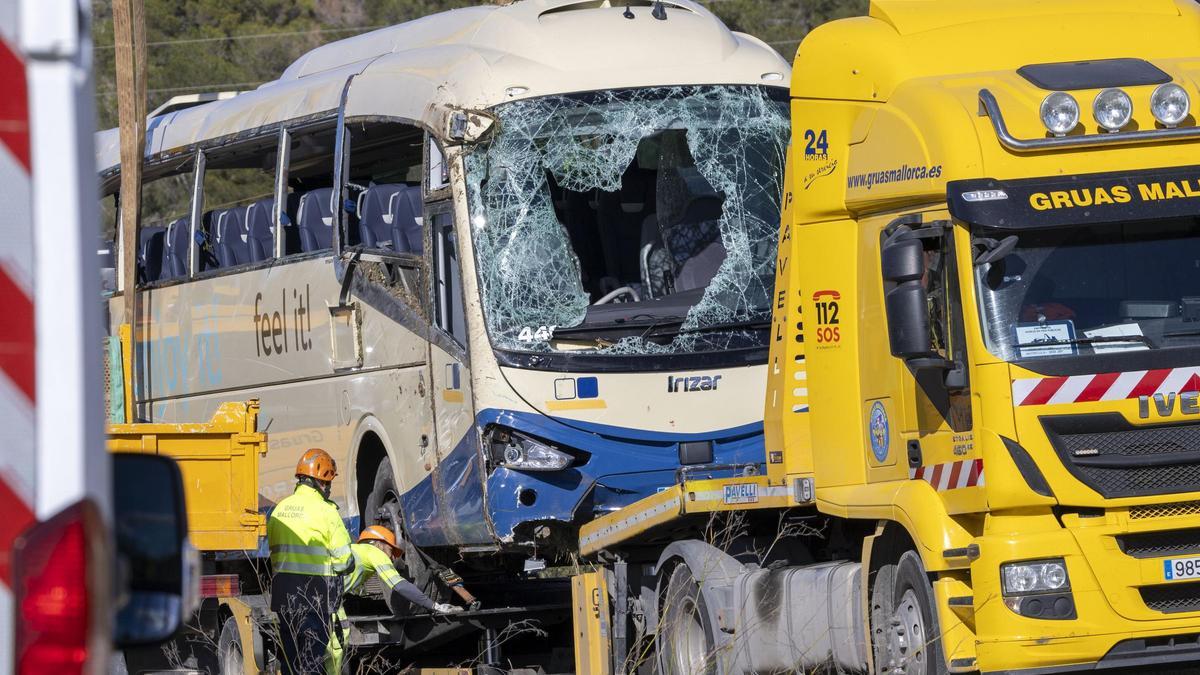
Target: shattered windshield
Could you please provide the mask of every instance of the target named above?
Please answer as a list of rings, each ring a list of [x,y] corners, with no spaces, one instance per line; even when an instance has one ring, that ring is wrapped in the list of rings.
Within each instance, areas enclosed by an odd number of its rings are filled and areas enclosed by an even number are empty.
[[[494,347],[505,350],[639,355],[760,347],[765,345],[773,283],[785,153],[790,131],[785,91],[750,86],[679,86],[542,97],[497,106],[498,132],[466,157],[471,224],[485,319]]]
[[[995,262],[976,266],[977,285],[989,349],[1005,360],[1075,356],[1200,346],[1200,220],[1181,219],[1013,231],[978,229],[974,234],[975,248],[987,248],[1013,237],[1011,252]]]

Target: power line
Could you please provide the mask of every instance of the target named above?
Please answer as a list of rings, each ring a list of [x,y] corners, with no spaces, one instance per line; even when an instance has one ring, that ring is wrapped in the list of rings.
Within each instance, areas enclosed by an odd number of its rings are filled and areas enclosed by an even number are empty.
[[[364,32],[386,27],[387,24],[380,25],[338,28],[314,29],[242,35],[238,35],[204,38],[192,38],[174,39],[147,43],[146,47],[233,41],[261,39],[306,35],[334,33],[356,32]],[[115,48],[114,44],[95,45],[95,50],[110,50]]]

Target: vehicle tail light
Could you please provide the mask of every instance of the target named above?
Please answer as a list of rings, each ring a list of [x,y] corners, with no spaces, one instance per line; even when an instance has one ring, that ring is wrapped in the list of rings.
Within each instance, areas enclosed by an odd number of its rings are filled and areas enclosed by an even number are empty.
[[[102,522],[91,502],[81,502],[68,508],[51,519],[33,526],[16,541],[13,548],[13,586],[16,621],[16,672],[20,675],[53,675],[85,672],[94,647],[99,644],[96,633],[105,629],[103,622],[96,619],[101,604],[95,595],[105,589],[97,588],[102,551]]]
[[[232,597],[241,595],[241,583],[239,577],[235,574],[224,574],[220,575],[207,575],[200,577],[199,596],[204,598],[217,597]]]

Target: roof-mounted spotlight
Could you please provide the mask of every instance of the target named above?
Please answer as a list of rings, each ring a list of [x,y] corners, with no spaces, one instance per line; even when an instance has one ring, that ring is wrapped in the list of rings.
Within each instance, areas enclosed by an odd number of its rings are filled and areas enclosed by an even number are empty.
[[[1180,85],[1173,83],[1166,83],[1157,87],[1151,97],[1151,111],[1156,120],[1168,128],[1175,128],[1188,117],[1190,110],[1190,98],[1186,90]]]
[[[1077,127],[1080,119],[1080,109],[1077,100],[1068,93],[1059,91],[1052,93],[1045,97],[1040,107],[1040,116],[1047,130],[1055,136],[1061,137],[1067,135]]]
[[[1110,88],[1102,91],[1096,96],[1093,106],[1093,112],[1097,123],[1110,133],[1118,132],[1128,124],[1132,117],[1133,105],[1130,96],[1122,90],[1117,88]]]

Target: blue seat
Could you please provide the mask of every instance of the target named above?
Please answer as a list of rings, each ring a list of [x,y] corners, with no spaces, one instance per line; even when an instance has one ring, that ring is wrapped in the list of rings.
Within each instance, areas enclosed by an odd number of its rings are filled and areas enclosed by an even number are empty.
[[[407,242],[395,240],[393,232],[398,204],[411,188],[404,184],[377,184],[368,188],[360,194],[357,203],[360,240],[363,245],[369,248],[387,248],[402,252],[408,252]]]
[[[400,243],[396,245],[397,250],[403,250],[418,255],[423,253],[423,239],[421,187],[413,186],[398,197],[397,206],[392,225],[392,236],[394,242],[404,242],[402,249]]]
[[[137,256],[138,276],[142,283],[152,283],[159,280],[162,275],[165,250],[164,244],[166,228],[159,226],[142,228],[139,232],[139,243]]]
[[[188,266],[190,234],[190,217],[183,217],[172,222],[167,226],[165,237],[164,263],[161,275],[162,279],[186,278],[188,274]]]
[[[267,198],[254,202],[245,208],[245,223],[247,235],[249,262],[258,262],[274,259],[274,207],[275,203],[273,198]]]
[[[245,207],[235,207],[227,209],[214,211],[211,217],[213,242],[220,267],[226,268],[250,262],[248,236],[245,223]]]
[[[320,188],[305,193],[300,199],[297,215],[297,225],[300,235],[301,251],[312,252],[332,248],[334,232],[332,200],[333,188]]]

